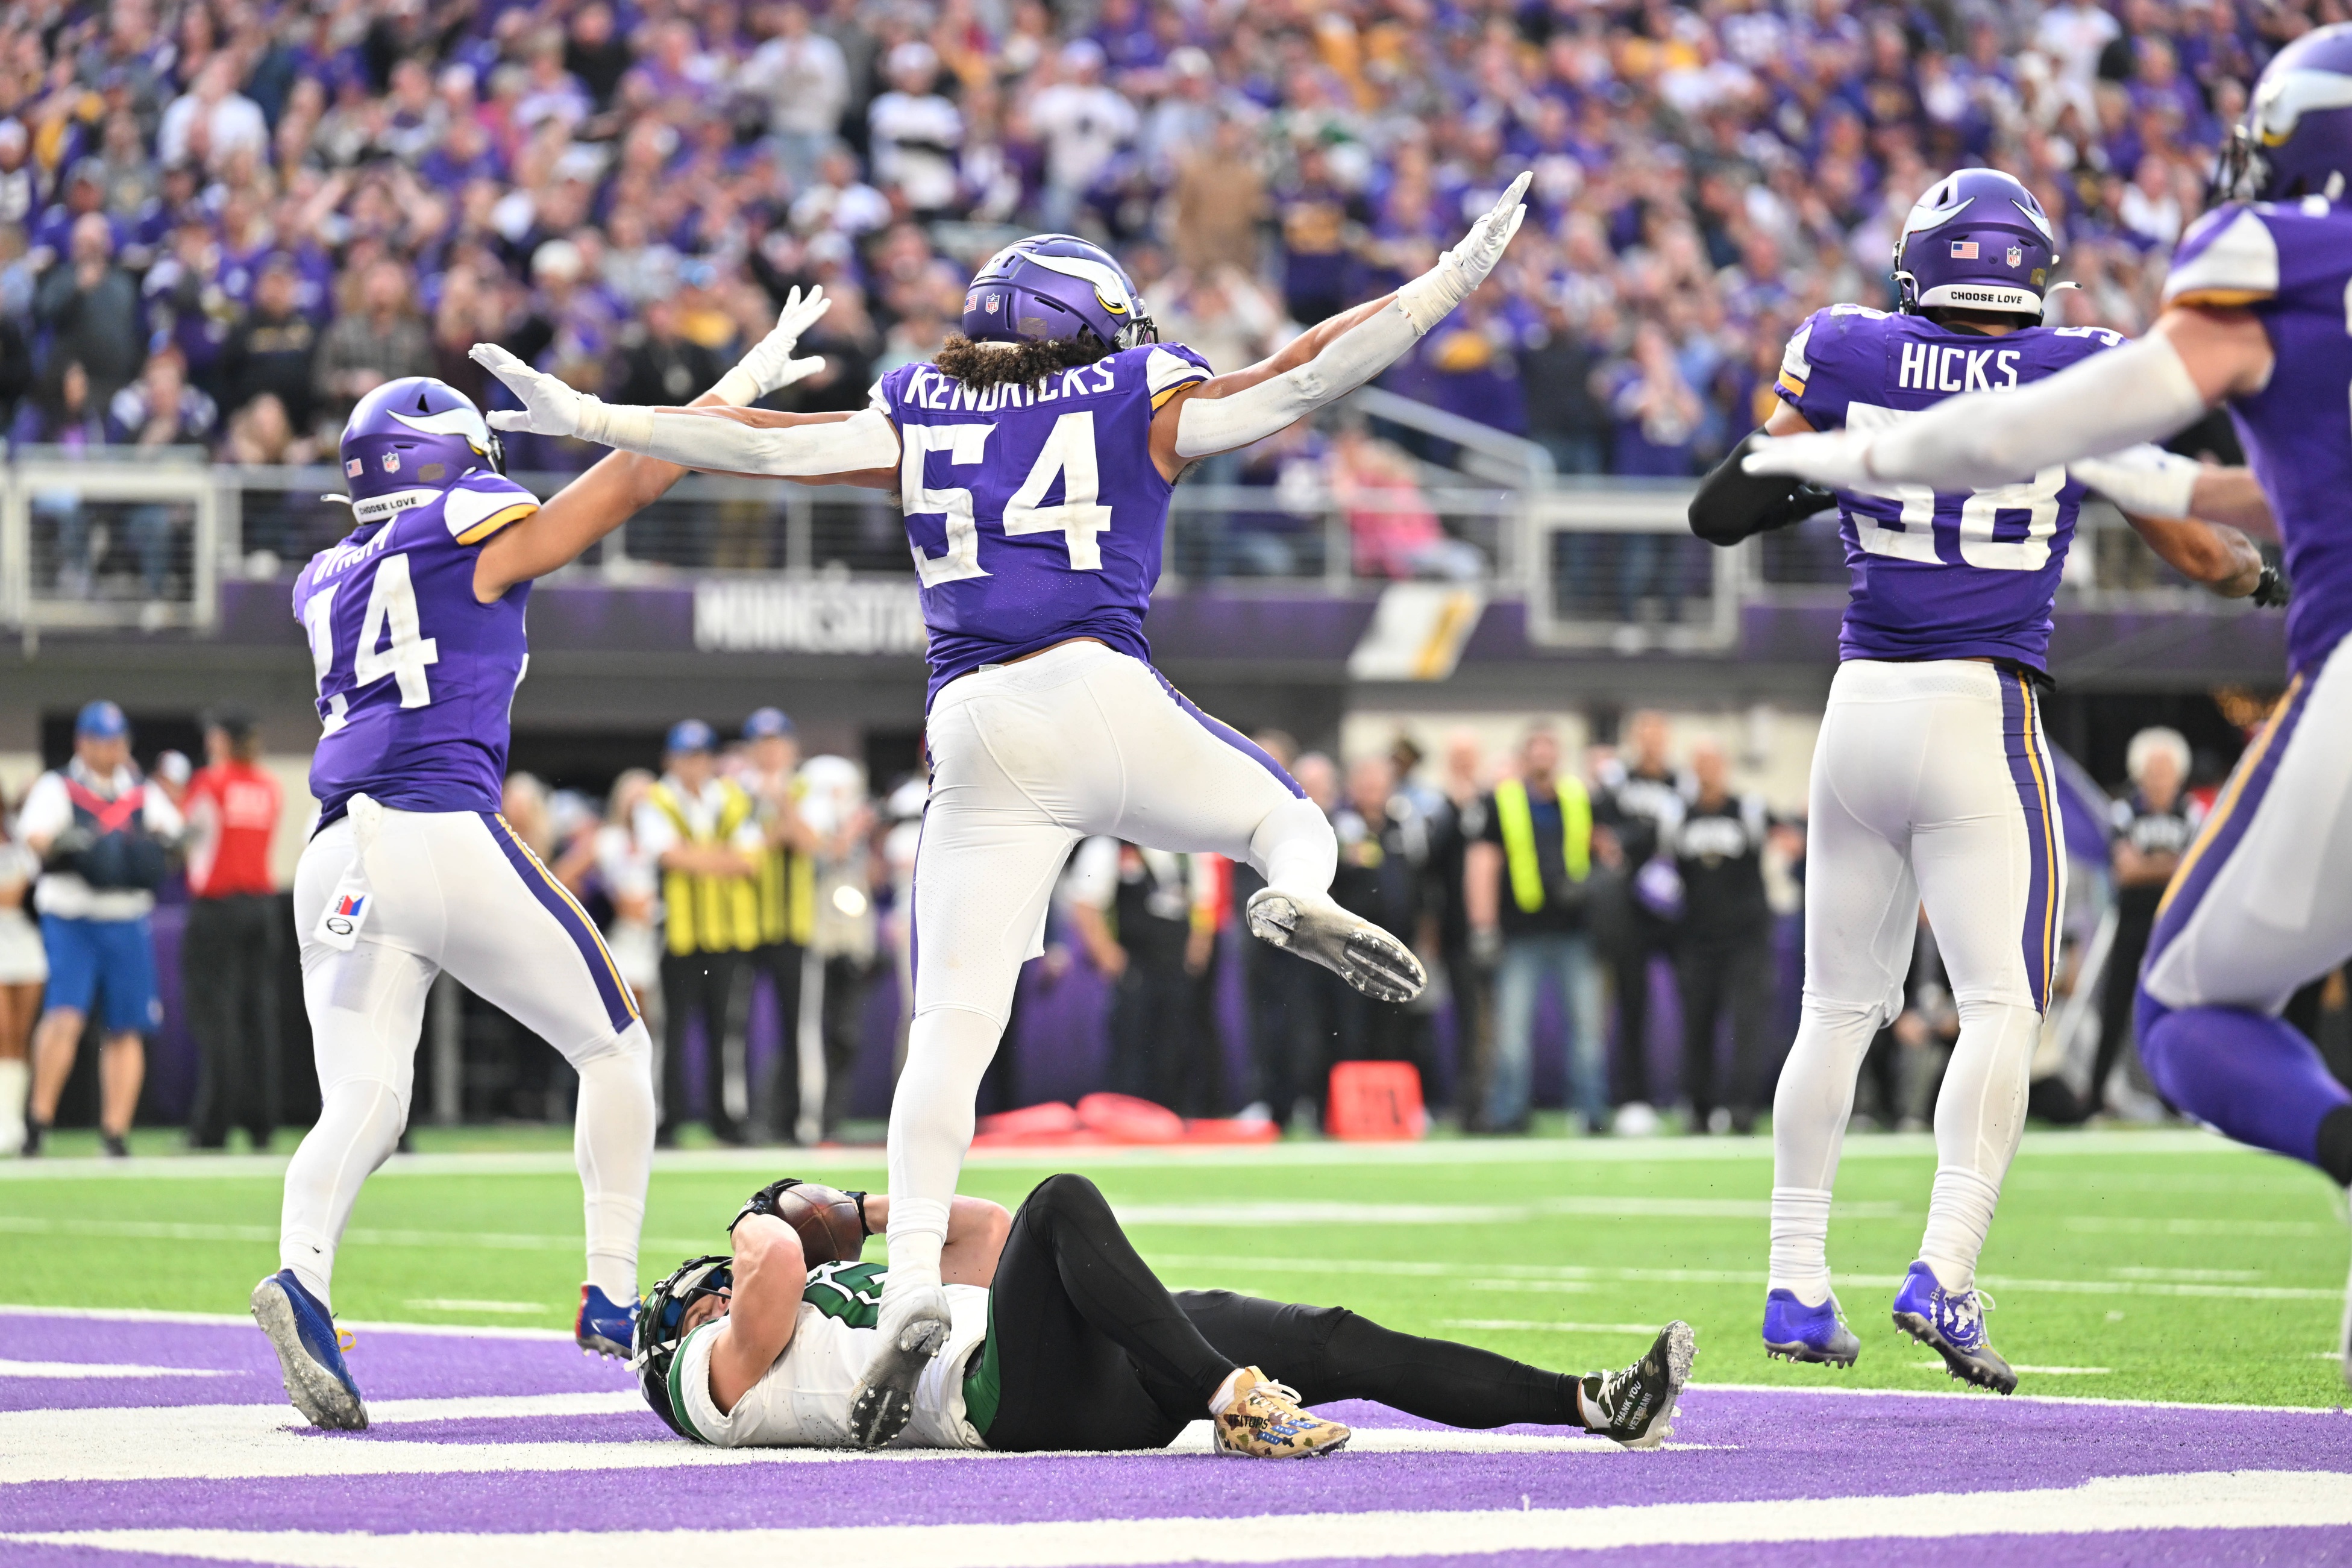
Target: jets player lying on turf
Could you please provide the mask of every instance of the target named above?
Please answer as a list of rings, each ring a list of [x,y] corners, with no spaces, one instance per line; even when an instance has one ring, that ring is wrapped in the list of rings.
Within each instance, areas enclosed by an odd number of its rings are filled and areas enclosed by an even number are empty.
[[[846,416],[609,406],[484,344],[473,351],[526,405],[495,424],[588,439],[709,470],[804,479],[845,475],[899,492],[929,634],[931,786],[916,866],[916,1009],[888,1131],[894,1268],[881,1321],[888,1345],[856,1406],[859,1439],[878,1447],[905,1423],[915,1380],[950,1327],[936,1260],[973,1121],[974,1092],[1002,1035],[1021,963],[1040,952],[1049,893],[1072,846],[1089,834],[1247,860],[1267,881],[1245,910],[1253,934],[1334,970],[1368,996],[1402,1004],[1422,990],[1423,971],[1403,942],[1330,900],[1337,841],[1322,813],[1269,755],[1188,702],[1150,666],[1141,622],[1156,581],[1171,486],[1190,463],[1266,437],[1362,384],[1405,353],[1489,275],[1523,217],[1524,174],[1434,268],[1395,292],[1321,323],[1257,366],[1217,376],[1192,349],[1162,344],[1132,281],[1108,251],[1066,235],[1032,237],[1001,250],[971,282],[961,329],[934,363],[905,365],[880,380],[869,408]]]
[[[2086,473],[2046,464],[2010,485],[1950,490],[1843,482],[1821,490],[1728,460],[1708,479],[1690,511],[1695,532],[1722,545],[1837,504],[1853,582],[1840,658],[1812,766],[1805,968],[1801,1028],[1776,1089],[1769,1273],[1762,1333],[1768,1354],[1851,1366],[1861,1349],[1832,1292],[1825,1247],[1833,1183],[1861,1059],[1899,999],[1923,899],[1951,981],[1962,1026],[1935,1109],[1938,1163],[1919,1252],[1892,1305],[1895,1324],[1939,1352],[1955,1376],[2008,1394],[2017,1376],[1990,1342],[1974,1273],[2025,1114],[2030,1069],[2050,988],[2064,874],[2039,710],[2054,597],[2084,494],[2094,482],[2134,510],[2151,545],[2187,574],[2229,593],[2274,598],[2276,578],[2236,530],[2189,521],[2167,489],[2194,490],[2201,510],[2259,521],[2262,500],[2245,473],[2211,472],[2147,449]],[[1895,431],[1962,386],[2025,386],[2122,342],[2112,331],[2042,327],[2043,297],[2060,257],[2037,200],[2011,175],[1977,168],[1938,181],[1914,207],[1894,250],[1900,312],[1837,304],[1811,317],[1790,340],[1777,385],[1780,407],[1742,449],[1805,430]]]
[[[294,906],[322,1108],[286,1172],[279,1270],[255,1288],[250,1307],[278,1353],[289,1398],[315,1425],[363,1428],[366,1408],[332,1324],[331,1282],[337,1247],[362,1182],[393,1151],[406,1121],[425,997],[442,969],[562,1051],[580,1074],[574,1153],[584,1193],[587,1266],[574,1335],[584,1351],[627,1355],[636,1294],[636,1258],[656,1118],[647,1032],[594,926],[499,815],[512,700],[528,658],[524,620],[531,580],[562,566],[677,480],[684,469],[637,455],[611,455],[545,503],[503,475],[500,444],[469,399],[439,380],[412,376],[379,386],[355,406],[340,444],[355,526],[299,574],[292,608],[310,640],[322,732],[310,777],[321,816],[298,866]],[[744,403],[810,373],[822,361],[792,359],[793,343],[827,301],[793,295],[777,325],[703,400]]]
[[[2313,1163],[2338,1184],[2352,1183],[2352,1100],[2307,1039],[2278,1016],[2296,988],[2352,955],[2352,534],[2344,499],[2352,487],[2352,210],[2341,205],[2352,170],[2352,23],[2306,32],[2265,67],[2218,178],[2222,203],[2189,228],[2173,259],[2160,315],[2147,337],[2028,389],[1969,395],[1895,428],[1795,436],[1750,455],[1747,468],[1839,486],[1990,483],[2172,434],[2225,403],[2276,520],[2296,598],[2287,619],[2288,687],[2270,721],[2250,746],[2165,892],[2141,973],[2138,1037],[2149,1076],[2175,1106],[2243,1142]],[[2167,511],[2195,510],[2194,475],[2179,476]],[[2347,1310],[2339,1348],[2352,1381],[2352,1310]]]
[[[1696,1351],[1688,1324],[1670,1322],[1638,1363],[1619,1372],[1576,1376],[1524,1364],[1470,1346],[1395,1333],[1341,1308],[1300,1307],[1220,1290],[1167,1290],[1134,1250],[1099,1191],[1084,1176],[1059,1173],[1040,1183],[1014,1215],[982,1199],[955,1197],[939,1264],[953,1317],[946,1347],[926,1365],[898,1446],[1027,1451],[1164,1448],[1193,1420],[1210,1418],[1218,1452],[1258,1458],[1305,1458],[1333,1452],[1350,1431],[1302,1407],[1346,1398],[1373,1399],[1428,1419],[1475,1429],[1521,1423],[1583,1427],[1639,1449],[1664,1442]],[[719,1447],[857,1447],[852,1398],[883,1344],[876,1321],[889,1268],[855,1260],[860,1233],[887,1225],[891,1200],[785,1180],[756,1193],[731,1226],[732,1254],[690,1259],[648,1295],[638,1326],[636,1367],[647,1403],[682,1436]]]

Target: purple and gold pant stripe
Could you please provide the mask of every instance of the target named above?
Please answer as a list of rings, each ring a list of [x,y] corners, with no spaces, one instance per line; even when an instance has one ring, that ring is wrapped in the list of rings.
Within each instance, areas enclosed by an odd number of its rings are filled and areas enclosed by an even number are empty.
[[[2162,896],[2146,961],[2152,963],[2188,924],[2221,871],[2242,840],[2267,794],[2307,704],[2311,685],[2305,674],[2294,676],[2267,721],[2244,752]]]
[[[1225,723],[1202,710],[1171,682],[1164,673],[1152,667],[1152,673],[1166,692],[1183,710],[1218,740],[1248,756],[1272,774],[1293,797],[1305,798],[1305,791],[1282,765],[1260,746]]]
[[[630,988],[623,980],[593,921],[569,892],[537,858],[499,812],[480,813],[495,842],[500,847],[524,885],[565,931],[585,963],[615,1033],[625,1031],[640,1017]]]
[[[2028,904],[2021,936],[2021,949],[2028,982],[2038,1009],[2046,1010],[2050,998],[2058,927],[2057,889],[2058,840],[2051,763],[2042,743],[2036,695],[2029,679],[2012,669],[1998,672],[2002,693],[2004,742],[2010,769],[2026,824],[2031,870]]]

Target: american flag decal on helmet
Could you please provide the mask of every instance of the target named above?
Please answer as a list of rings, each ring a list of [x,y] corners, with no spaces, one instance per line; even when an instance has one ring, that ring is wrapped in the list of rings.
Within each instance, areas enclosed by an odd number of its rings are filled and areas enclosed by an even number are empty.
[[[1950,246],[1950,258],[1973,260],[1979,258],[1979,246],[1976,240],[1954,240]]]

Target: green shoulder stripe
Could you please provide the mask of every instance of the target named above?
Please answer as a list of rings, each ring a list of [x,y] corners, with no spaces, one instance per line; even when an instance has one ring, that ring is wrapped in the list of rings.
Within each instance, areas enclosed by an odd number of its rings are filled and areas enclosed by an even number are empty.
[[[668,1389],[672,1411],[679,1425],[692,1440],[709,1446],[715,1446],[695,1425],[685,1394],[683,1372],[688,1348],[694,1338],[709,1331],[714,1325],[706,1323],[691,1331],[679,1345],[670,1361],[667,1375]]]

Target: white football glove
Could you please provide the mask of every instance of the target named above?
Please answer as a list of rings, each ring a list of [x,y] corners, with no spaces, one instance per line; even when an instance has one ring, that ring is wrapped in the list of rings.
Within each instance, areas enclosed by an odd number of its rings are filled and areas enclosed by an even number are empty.
[[[796,359],[792,356],[800,337],[824,314],[832,303],[820,286],[809,289],[805,296],[797,286],[789,293],[773,329],[729,370],[713,389],[721,401],[738,406],[747,406],[764,396],[822,371],[825,363],[822,356]]]
[[[1849,429],[1758,439],[1741,465],[1748,473],[1790,475],[1830,489],[1846,492],[1878,493],[1885,485],[1870,473],[1866,461],[1870,442],[1869,435]]]
[[[1531,172],[1522,172],[1491,209],[1474,223],[1461,242],[1442,256],[1433,268],[1398,289],[1398,302],[1418,332],[1424,334],[1472,293],[1493,270],[1527,215],[1522,199],[1532,179]]]
[[[2204,467],[2195,459],[2147,444],[2099,457],[2077,459],[2066,465],[2073,477],[2104,495],[2121,510],[2142,517],[2176,520],[2190,517],[2195,485]]]
[[[589,405],[601,412],[602,400],[577,391],[554,375],[537,370],[496,343],[476,343],[468,356],[503,382],[525,404],[523,412],[499,411],[488,414],[488,423],[501,431],[523,431],[552,437],[572,437],[583,434],[583,424],[595,423]]]

